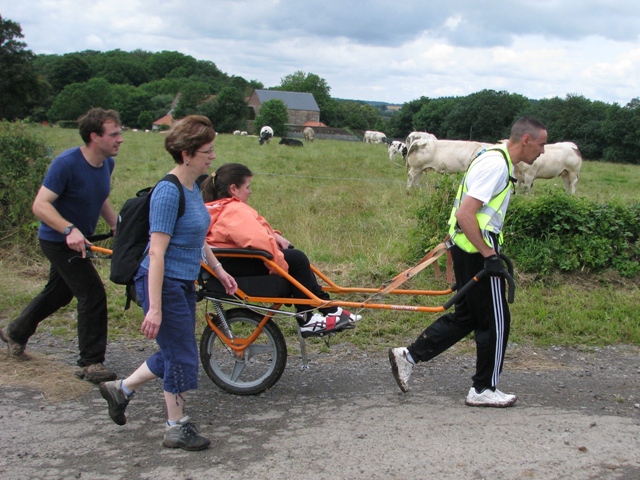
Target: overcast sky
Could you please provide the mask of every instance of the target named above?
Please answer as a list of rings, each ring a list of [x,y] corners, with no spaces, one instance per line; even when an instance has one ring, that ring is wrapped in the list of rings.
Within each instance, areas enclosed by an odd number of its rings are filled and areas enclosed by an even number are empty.
[[[262,82],[267,88],[278,85],[283,77],[299,70],[325,78],[334,97],[402,103],[422,97],[463,96],[485,89],[516,93],[535,99],[578,94],[589,99],[624,105],[640,95],[640,1],[636,0],[321,0],[93,0],[0,0],[0,16],[20,23],[28,48],[35,53],[62,54],[90,49],[104,51],[116,49],[149,51],[176,50],[200,60],[212,60],[224,73]]]

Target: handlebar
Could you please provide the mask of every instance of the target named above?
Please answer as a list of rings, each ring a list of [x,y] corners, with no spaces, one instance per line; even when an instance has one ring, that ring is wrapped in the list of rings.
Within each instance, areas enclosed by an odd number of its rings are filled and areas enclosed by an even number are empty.
[[[488,275],[484,269],[480,271],[460,289],[458,290],[456,294],[443,305],[444,309],[447,310],[465,295],[467,294],[469,290],[479,282],[483,278]],[[516,290],[515,282],[513,278],[513,264],[507,256],[501,253],[500,256],[507,265],[507,270],[502,271],[502,275],[505,279],[508,285],[507,300],[509,304],[513,303],[515,296],[515,288]]]

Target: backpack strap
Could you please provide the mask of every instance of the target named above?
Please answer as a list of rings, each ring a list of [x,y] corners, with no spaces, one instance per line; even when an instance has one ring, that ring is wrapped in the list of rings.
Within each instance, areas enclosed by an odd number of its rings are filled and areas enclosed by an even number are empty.
[[[158,182],[159,183],[163,181],[167,181],[175,185],[178,189],[180,195],[179,204],[178,214],[177,218],[181,218],[185,212],[185,197],[182,184],[180,182],[177,176],[173,174],[169,173]]]

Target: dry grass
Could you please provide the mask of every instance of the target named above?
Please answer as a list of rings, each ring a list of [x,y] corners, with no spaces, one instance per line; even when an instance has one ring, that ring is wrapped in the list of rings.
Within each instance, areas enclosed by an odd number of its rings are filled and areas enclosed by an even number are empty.
[[[7,349],[3,347],[0,351],[0,386],[9,385],[23,387],[37,391],[48,401],[54,403],[65,401],[80,397],[88,393],[94,386],[75,377],[75,368],[64,364],[58,356],[29,353],[29,360],[17,360],[7,355]]]

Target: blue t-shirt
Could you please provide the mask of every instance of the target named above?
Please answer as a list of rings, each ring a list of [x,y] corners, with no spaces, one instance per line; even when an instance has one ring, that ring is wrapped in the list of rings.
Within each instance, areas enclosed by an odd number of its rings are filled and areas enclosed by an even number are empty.
[[[208,230],[210,222],[210,217],[202,199],[200,191],[196,183],[191,190],[182,186],[185,197],[185,208],[184,215],[177,220],[180,199],[179,192],[175,184],[164,180],[158,184],[152,193],[150,204],[150,233],[157,232],[168,233],[171,237],[165,256],[165,276],[183,280],[196,281],[199,272],[205,236]],[[140,266],[148,270],[149,266],[149,256],[147,255]]]
[[[74,225],[86,236],[92,235],[95,231],[103,204],[108,198],[111,186],[110,180],[115,164],[113,157],[107,157],[101,167],[94,167],[86,160],[79,147],[75,147],[65,151],[53,160],[43,181],[42,185],[59,196],[53,203],[54,208],[70,223]],[[38,234],[40,239],[57,242],[65,242],[65,236],[41,221]]]

